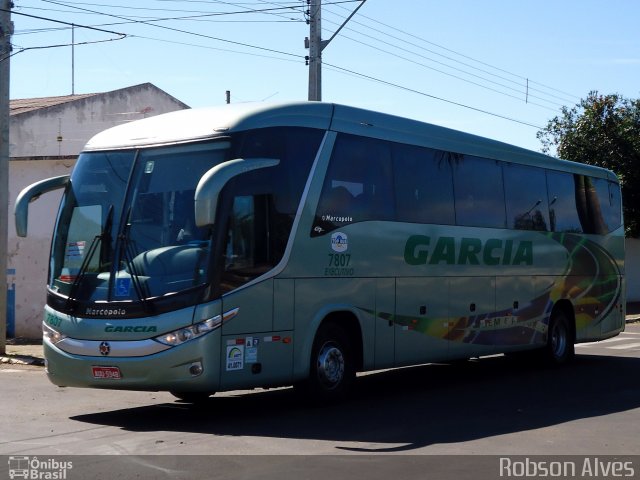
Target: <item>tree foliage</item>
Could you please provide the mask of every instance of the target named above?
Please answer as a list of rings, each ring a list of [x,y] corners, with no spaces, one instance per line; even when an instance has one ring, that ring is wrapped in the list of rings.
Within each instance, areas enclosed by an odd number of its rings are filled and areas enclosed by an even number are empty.
[[[561,115],[550,120],[545,128],[537,133],[537,138],[541,141],[543,153],[556,153],[560,158],[608,168],[616,173],[621,180],[626,230],[627,236],[640,237],[640,99],[627,99],[617,94],[601,95],[596,91],[592,91],[573,108],[562,107]]]

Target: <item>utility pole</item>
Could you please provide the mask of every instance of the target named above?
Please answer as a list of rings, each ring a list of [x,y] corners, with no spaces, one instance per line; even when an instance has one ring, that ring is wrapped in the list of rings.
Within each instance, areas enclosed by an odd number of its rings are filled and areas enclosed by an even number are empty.
[[[321,0],[307,0],[309,7],[309,22],[310,27],[309,42],[309,78],[308,101],[322,101],[321,76],[321,54],[322,50],[321,29]]]
[[[11,37],[13,30],[10,13],[13,4],[11,0],[0,0],[0,354],[4,354],[6,350],[7,310],[7,266],[8,244],[8,218],[9,156],[9,100],[10,96],[9,87],[10,73]]]
[[[367,0],[362,0],[360,4],[347,18],[331,37],[327,40],[321,40],[321,8],[322,0],[307,0],[310,31],[308,41],[309,55],[307,59],[309,67],[309,80],[308,101],[322,101],[322,74],[321,70],[322,64],[322,52],[327,45],[335,38],[340,31],[364,4]]]

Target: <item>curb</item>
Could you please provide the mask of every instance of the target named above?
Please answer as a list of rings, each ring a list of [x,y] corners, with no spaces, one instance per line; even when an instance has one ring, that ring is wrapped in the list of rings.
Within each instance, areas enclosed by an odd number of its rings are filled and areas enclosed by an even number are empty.
[[[0,357],[0,364],[7,365],[5,364],[14,365],[25,365],[40,366],[44,366],[44,359],[36,357],[20,355],[6,355]]]

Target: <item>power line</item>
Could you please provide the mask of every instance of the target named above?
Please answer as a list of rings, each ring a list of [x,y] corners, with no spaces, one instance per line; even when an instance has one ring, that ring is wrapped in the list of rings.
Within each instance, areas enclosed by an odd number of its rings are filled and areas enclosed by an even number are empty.
[[[545,127],[542,127],[534,124],[519,120],[499,114],[457,102],[433,95],[408,87],[392,82],[381,79],[352,70],[325,62],[324,65],[339,71],[343,72],[375,82],[390,86],[405,91],[441,101],[447,103],[492,116],[541,130]]]
[[[255,49],[298,58],[302,58],[302,55],[281,51],[274,49],[249,44],[242,42],[234,41],[199,33],[157,24],[152,20],[148,20],[144,21],[140,20],[133,20],[124,16],[111,14],[65,4],[51,0],[41,0],[47,3],[55,4],[60,6],[72,8],[93,13],[98,15],[102,15],[119,19],[136,24],[141,24],[166,30],[200,37]],[[161,19],[165,21],[169,19]]]
[[[11,10],[11,14],[18,15],[45,21],[62,24],[69,26],[73,26],[79,28],[81,28],[98,31],[122,36],[122,38],[126,38],[127,34],[122,33],[90,26],[68,22],[63,21],[55,19],[37,16],[29,14],[12,11]],[[7,12],[3,9],[0,9],[0,11]]]
[[[19,12],[11,11],[12,14],[62,24],[72,27],[82,28],[95,31],[117,35],[120,37],[118,38],[114,38],[99,40],[71,43],[29,47],[19,47],[19,50],[4,57],[0,58],[0,62],[3,62],[16,55],[29,50],[55,48],[79,45],[84,45],[109,42],[114,41],[121,40],[127,37],[127,34],[98,28],[91,26],[81,25],[63,21],[27,14]],[[4,13],[8,10],[0,9]]]
[[[558,107],[561,106],[558,102],[544,98],[539,95],[535,95],[531,92],[537,92],[549,97],[565,101],[569,100],[542,91],[522,84],[522,83],[474,66],[467,63],[458,61],[453,58],[425,48],[413,43],[388,34],[382,31],[365,25],[360,22],[354,21],[354,23],[364,26],[376,32],[408,44],[419,49],[441,57],[445,59],[502,80],[516,85],[518,88],[502,83],[451,65],[442,61],[437,60],[393,43],[385,41],[375,36],[369,35],[351,28],[349,30],[370,39],[422,58],[434,63],[464,74],[490,83],[520,94],[519,100],[525,100],[529,103],[544,108],[549,108],[528,100],[529,99],[534,99],[554,105]],[[407,61],[475,85],[495,91],[496,90],[458,76],[437,69],[416,61],[404,57],[400,57]],[[357,40],[344,35],[343,37],[353,41],[397,57],[396,54],[380,49],[368,43]],[[509,96],[513,96],[502,92],[497,92]],[[330,23],[335,23],[328,20],[326,20]]]
[[[344,34],[343,37],[349,40],[363,45],[394,57],[408,62],[468,83],[520,101],[524,101],[525,92],[475,74],[465,71],[430,58],[424,55],[413,52],[406,49],[378,39],[375,40],[408,53],[418,56],[427,60],[478,79],[486,81],[490,83],[521,94],[521,96],[517,96],[462,77],[433,67],[421,62],[414,60],[355,39]],[[528,95],[529,98],[534,98],[544,102],[550,103],[559,107],[559,105],[540,97],[533,95]],[[558,110],[530,101],[526,103],[553,111]],[[370,38],[374,37],[366,36]]]
[[[185,20],[209,17],[217,16],[236,15],[260,13],[267,13],[281,10],[285,7],[277,7],[279,8],[259,9],[249,9],[241,11],[223,12],[204,12],[193,15],[166,17],[144,17],[146,22],[159,22],[166,21]],[[40,0],[46,3],[50,3],[64,7],[99,15],[104,15],[127,20],[135,23],[140,21],[133,20],[131,15],[126,17],[93,10],[73,5],[73,4],[57,2],[52,0]],[[140,8],[138,7],[123,7],[119,6],[116,8]],[[103,6],[105,5],[96,4],[96,6]],[[108,6],[113,8],[113,5]]]
[[[532,84],[537,85],[544,88],[570,97],[570,99],[560,97],[547,93],[544,94],[565,101],[574,102],[578,97],[572,94],[530,79],[525,76],[511,72],[507,70],[477,59],[423,38],[419,36],[372,18],[365,15],[360,15],[360,17],[368,20],[376,24],[381,25],[389,29],[438,48],[442,50],[453,54],[481,65],[517,78],[522,81],[528,82],[530,86],[529,90],[537,90],[531,87]],[[357,21],[352,22],[360,25],[404,42],[417,46],[417,45],[389,34]],[[429,52],[442,56],[458,63],[462,63],[469,67],[480,70],[491,75],[498,76],[494,74],[452,58],[425,48]],[[345,7],[337,5],[337,8],[348,11]],[[343,17],[335,12],[330,12],[333,14]],[[543,93],[540,89],[538,91]]]
[[[200,48],[224,52],[263,58],[265,58],[295,63],[300,63],[299,59],[286,58],[250,52],[227,49],[191,43],[152,37],[130,34],[128,38],[154,41],[185,46]]]
[[[175,20],[180,20],[184,18],[176,17],[148,20],[135,20],[125,16],[106,13],[51,0],[42,0],[48,3],[92,14],[101,15],[123,20],[127,23],[145,25],[163,29],[246,47],[293,58],[285,58],[222,49],[200,45],[129,34],[128,37],[180,44],[202,48],[208,48],[242,54],[248,54],[292,62],[300,60],[303,56],[292,53],[224,39],[212,36],[157,24],[152,22]],[[538,129],[544,128],[537,125],[454,101],[440,97],[396,83],[379,78],[325,62],[326,66],[338,72],[378,83],[412,93],[444,102],[481,113]],[[262,13],[262,11],[272,11],[284,8],[281,4],[278,9],[254,9],[253,13]],[[223,13],[209,14],[205,16],[224,15]],[[228,2],[214,2],[218,3],[230,3]],[[285,8],[297,8],[293,6]],[[269,2],[273,4],[278,5],[277,3]]]

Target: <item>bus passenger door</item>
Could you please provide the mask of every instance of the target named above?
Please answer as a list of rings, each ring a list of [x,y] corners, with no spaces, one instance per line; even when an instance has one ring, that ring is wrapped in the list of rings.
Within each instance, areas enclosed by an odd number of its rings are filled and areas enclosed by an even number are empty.
[[[270,215],[271,197],[267,195],[236,195],[233,199],[229,216],[227,221],[221,278],[221,290],[228,292],[222,296],[222,308],[224,319],[222,327],[222,351],[221,387],[229,389],[290,382],[292,370],[292,347],[284,341],[290,333],[274,331],[273,313],[274,309],[274,278],[267,278],[262,280],[274,267],[277,262],[272,253]]]
[[[395,365],[399,366],[446,360],[448,356],[449,294],[449,279],[445,278],[421,277],[411,277],[396,279],[395,350]]]

